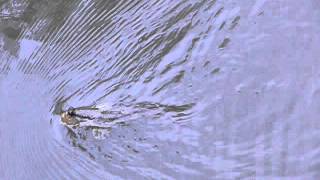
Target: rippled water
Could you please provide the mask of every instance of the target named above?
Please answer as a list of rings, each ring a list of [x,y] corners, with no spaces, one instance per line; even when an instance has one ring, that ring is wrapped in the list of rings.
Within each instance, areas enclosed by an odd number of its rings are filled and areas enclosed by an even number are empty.
[[[137,1],[113,0],[52,1],[40,0],[2,0],[0,6],[0,179],[320,179],[320,137],[318,115],[320,107],[318,100],[320,93],[319,69],[320,25],[320,4],[315,0],[301,2],[285,0],[279,1],[256,0],[252,1],[192,0],[141,0]],[[87,107],[96,119],[87,121],[76,127],[69,127],[61,122],[60,113],[71,107],[78,108]]]

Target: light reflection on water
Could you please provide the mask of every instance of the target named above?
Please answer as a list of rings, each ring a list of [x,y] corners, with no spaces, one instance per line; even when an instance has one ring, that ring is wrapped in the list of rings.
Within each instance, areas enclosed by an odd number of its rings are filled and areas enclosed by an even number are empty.
[[[38,1],[0,1],[0,109],[0,137],[2,142],[0,160],[0,179],[139,179],[143,178],[158,179],[270,179],[276,178],[291,179],[318,179],[318,130],[317,111],[319,106],[316,100],[318,95],[317,48],[319,44],[319,14],[315,0],[302,4],[286,1],[279,2],[262,0],[241,2],[212,0],[150,1]],[[77,128],[62,124],[59,114],[73,106],[81,114],[88,114],[93,118],[80,123]]]

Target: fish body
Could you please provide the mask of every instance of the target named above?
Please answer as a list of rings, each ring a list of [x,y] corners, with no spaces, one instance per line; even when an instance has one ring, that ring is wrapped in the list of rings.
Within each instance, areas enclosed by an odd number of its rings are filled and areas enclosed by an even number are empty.
[[[112,124],[117,122],[121,119],[118,119],[125,116],[121,112],[115,111],[101,111],[100,109],[96,108],[70,108],[66,111],[63,111],[60,115],[62,123],[68,126],[74,127],[95,126],[103,127],[107,126],[108,127]]]

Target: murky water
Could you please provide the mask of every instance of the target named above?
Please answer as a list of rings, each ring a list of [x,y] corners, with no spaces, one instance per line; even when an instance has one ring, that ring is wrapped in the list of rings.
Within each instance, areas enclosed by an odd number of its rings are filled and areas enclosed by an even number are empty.
[[[320,4],[315,0],[301,2],[285,0],[279,1],[256,0],[252,1],[192,0],[141,0],[137,1],[91,0],[48,1],[42,0],[5,0],[0,2],[0,179],[320,179],[320,125],[319,118],[320,72],[319,52],[320,42]],[[61,122],[60,114],[71,107],[78,109],[77,113],[91,116],[74,127]]]

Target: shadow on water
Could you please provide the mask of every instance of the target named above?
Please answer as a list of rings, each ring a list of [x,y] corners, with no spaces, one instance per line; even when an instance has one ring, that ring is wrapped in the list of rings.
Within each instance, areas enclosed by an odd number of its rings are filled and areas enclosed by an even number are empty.
[[[318,95],[317,74],[315,70],[319,64],[315,61],[318,50],[319,14],[313,2],[302,4],[285,0],[280,2],[261,0],[252,1],[192,0],[143,0],[135,1],[93,0],[89,1],[5,0],[0,3],[0,179],[208,179],[256,179],[280,178],[317,179],[319,163],[316,157],[319,152],[317,145],[319,140],[317,113],[319,104],[314,101]]]

